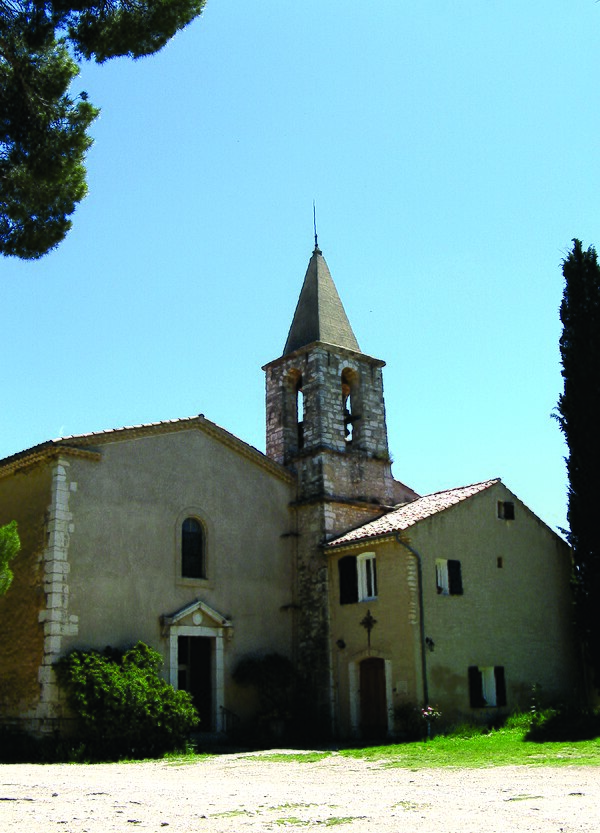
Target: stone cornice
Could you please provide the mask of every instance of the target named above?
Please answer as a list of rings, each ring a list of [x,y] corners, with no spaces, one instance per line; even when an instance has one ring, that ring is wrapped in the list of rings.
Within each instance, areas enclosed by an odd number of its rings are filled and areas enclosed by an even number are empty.
[[[295,478],[288,470],[259,451],[201,415],[192,417],[125,427],[53,440],[38,445],[0,461],[0,478],[10,475],[15,472],[63,454],[97,461],[102,457],[98,447],[108,443],[194,429],[201,430],[213,437],[223,444],[285,482],[292,483]]]
[[[318,503],[334,503],[340,505],[344,505],[372,510],[378,510],[381,515],[386,514],[395,507],[382,504],[375,500],[350,498],[327,494],[321,494],[297,500],[290,502],[291,508]]]
[[[302,347],[265,364],[262,368],[263,372],[268,368],[273,368],[288,363],[295,358],[299,358],[306,354],[313,352],[318,348],[322,348],[327,352],[331,352],[336,354],[361,361],[366,361],[370,364],[380,367],[384,367],[386,362],[358,351],[328,343],[317,341]]]
[[[53,440],[5,459],[0,466],[0,479],[10,476],[16,473],[26,473],[40,464],[65,456],[78,458],[98,462],[101,458],[100,452],[63,445],[57,445]]]

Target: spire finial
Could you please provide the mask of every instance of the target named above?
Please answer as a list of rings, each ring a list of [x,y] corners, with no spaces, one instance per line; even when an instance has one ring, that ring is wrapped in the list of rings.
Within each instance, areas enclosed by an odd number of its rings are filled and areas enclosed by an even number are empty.
[[[316,207],[315,200],[313,200],[313,215],[314,237],[315,245],[314,252],[321,253],[318,244],[317,228],[316,219]]]

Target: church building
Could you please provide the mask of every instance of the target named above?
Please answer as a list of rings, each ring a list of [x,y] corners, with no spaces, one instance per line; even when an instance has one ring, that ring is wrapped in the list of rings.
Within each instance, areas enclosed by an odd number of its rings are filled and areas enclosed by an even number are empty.
[[[39,733],[58,729],[69,716],[52,666],[72,649],[126,647],[141,639],[163,655],[166,679],[193,694],[205,732],[222,733],[255,717],[257,701],[233,679],[241,659],[275,653],[290,658],[301,680],[316,730],[324,737],[394,737],[399,731],[399,717],[409,706],[434,704],[448,721],[492,721],[514,709],[528,707],[532,686],[538,685],[549,702],[575,699],[580,682],[571,618],[569,547],[497,478],[422,496],[393,477],[388,443],[381,360],[361,352],[322,253],[315,243],[282,356],[266,364],[266,455],[202,415],[51,440],[0,461],[0,525],[16,518],[22,542],[11,588],[0,600],[3,636],[0,646],[0,723],[20,723]]]

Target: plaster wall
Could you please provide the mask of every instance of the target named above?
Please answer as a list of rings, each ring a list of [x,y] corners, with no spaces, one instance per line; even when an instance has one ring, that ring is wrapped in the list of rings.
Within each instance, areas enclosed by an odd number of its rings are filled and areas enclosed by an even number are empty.
[[[570,559],[569,547],[500,483],[472,498],[416,524],[403,533],[403,538],[422,558],[424,636],[433,642],[433,651],[425,649],[429,703],[439,707],[446,722],[465,720],[493,720],[499,713],[529,708],[533,684],[541,686],[542,698],[549,702],[572,700],[580,683],[578,655],[571,624]],[[423,704],[423,685],[417,561],[402,545],[385,538],[330,552],[329,570],[332,666],[340,732],[344,737],[358,731],[352,720],[352,698],[361,694],[351,690],[352,666],[368,656],[382,657],[389,664],[391,681],[390,710],[404,703]],[[338,560],[345,555],[358,555],[369,552],[376,553],[378,599],[340,606]],[[507,691],[507,708],[470,708],[467,668],[472,667],[504,666]],[[463,588],[463,595],[440,595],[437,591],[435,559],[460,560]],[[516,507],[514,522],[497,518],[497,501],[512,501]],[[369,649],[366,629],[360,624],[369,609],[374,620]]]
[[[448,717],[455,714],[487,719],[490,709],[470,709],[467,675],[468,666],[504,666],[507,690],[507,709],[529,708],[532,686],[540,684],[543,697],[549,702],[572,700],[580,683],[578,655],[571,624],[570,553],[568,546],[543,523],[501,483],[409,529],[407,538],[423,558],[425,632],[434,642],[434,650],[427,655],[430,702],[443,702]],[[461,561],[463,595],[438,595],[436,587],[435,558],[454,559]],[[497,518],[498,500],[514,502],[516,519],[508,521]]]
[[[102,444],[100,462],[73,460],[69,469],[72,522],[70,544],[69,613],[78,620],[78,633],[63,641],[62,649],[129,645],[141,639],[161,652],[168,667],[169,641],[159,617],[172,614],[199,599],[233,623],[224,645],[223,670],[227,688],[225,706],[244,712],[247,697],[231,683],[230,676],[237,661],[246,654],[273,652],[291,655],[292,626],[290,613],[292,564],[290,538],[284,537],[290,530],[290,484],[200,430],[190,429]],[[188,515],[200,518],[206,533],[206,579],[181,578],[181,524]]]
[[[352,697],[356,695],[351,690],[353,665],[370,656],[380,657],[389,662],[391,681],[391,699],[387,707],[392,711],[405,702],[417,702],[420,696],[420,649],[416,570],[411,558],[394,543],[381,541],[375,546],[367,544],[331,555],[329,569],[331,588],[330,603],[332,658],[334,673],[334,686],[338,719],[337,730],[344,737],[358,734],[359,727],[352,722]],[[339,559],[348,555],[356,556],[370,552],[376,554],[378,599],[341,605],[338,566]],[[375,621],[370,636],[362,623],[369,612]]]

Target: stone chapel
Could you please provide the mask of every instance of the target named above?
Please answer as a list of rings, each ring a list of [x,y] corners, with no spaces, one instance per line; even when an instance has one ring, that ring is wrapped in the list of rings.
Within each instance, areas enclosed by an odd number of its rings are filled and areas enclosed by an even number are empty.
[[[219,735],[256,717],[257,701],[232,678],[241,658],[278,653],[292,660],[309,705],[314,732],[323,737],[397,737],[400,716],[408,706],[434,704],[448,720],[492,720],[516,708],[527,708],[533,684],[540,686],[547,700],[576,700],[582,684],[570,618],[569,547],[497,478],[422,496],[393,478],[388,446],[381,360],[362,353],[316,240],[282,356],[266,364],[266,455],[202,415],[51,440],[0,460],[0,524],[17,519],[23,548],[14,565],[14,584],[0,602],[4,636],[0,648],[0,723],[20,723],[37,732],[53,731],[70,720],[52,668],[56,660],[72,649],[127,646],[141,639],[163,654],[166,679],[193,694],[205,731]]]

